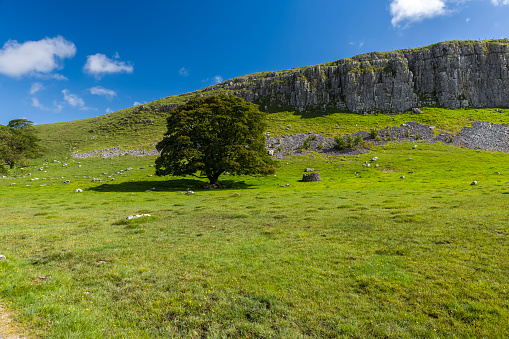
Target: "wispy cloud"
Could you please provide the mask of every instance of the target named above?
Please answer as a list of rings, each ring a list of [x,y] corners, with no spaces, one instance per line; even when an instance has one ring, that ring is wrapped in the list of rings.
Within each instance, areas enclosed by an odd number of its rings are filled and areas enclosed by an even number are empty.
[[[446,14],[448,12],[446,7],[445,0],[393,0],[390,4],[390,12],[392,16],[391,24],[395,27],[399,27],[403,23],[409,24],[413,22],[417,22]]]
[[[183,76],[187,76],[189,75],[189,71],[184,67],[183,66],[180,70],[179,68],[179,75]]]
[[[47,38],[36,41],[28,41],[24,43],[20,43],[15,40],[8,40],[0,50],[0,73],[11,77],[18,78],[23,76],[58,77],[56,74],[52,74],[53,71],[62,68],[62,60],[66,58],[72,58],[76,53],[76,46],[71,42],[66,40],[60,36],[52,38]]]
[[[141,102],[135,101],[133,104],[133,106],[137,106],[147,103],[146,101]]]
[[[91,94],[96,95],[104,96],[110,98],[110,99],[117,95],[118,94],[114,91],[110,89],[105,88],[101,86],[96,86],[89,89],[89,90]]]
[[[106,113],[110,113],[114,111],[112,109],[108,107],[105,111]]]
[[[44,89],[44,85],[43,87],[42,83],[36,82],[37,83],[32,83],[30,91],[30,94],[33,95],[38,92]]]
[[[95,108],[86,107],[85,104],[84,100],[77,95],[76,94],[72,94],[66,89],[65,89],[61,91],[63,92],[65,102],[66,102],[73,107],[75,107],[85,111],[88,110],[93,109]]]
[[[87,56],[87,62],[83,68],[84,72],[94,76],[99,79],[103,76],[107,74],[122,73],[132,73],[134,69],[132,65],[128,62],[121,61],[115,60],[109,58],[103,54],[98,53],[96,54]],[[119,57],[117,52],[115,58]]]
[[[491,0],[491,3],[496,6],[501,5],[509,5],[509,0]]]
[[[62,104],[57,102],[58,101],[54,101],[53,103],[55,108],[54,107],[54,112],[56,113],[60,112],[63,108],[63,105]]]
[[[221,75],[217,75],[211,78],[207,78],[201,81],[204,83],[208,83],[212,85],[215,85],[220,83],[224,81],[224,80]]]
[[[42,110],[49,111],[50,109],[42,105],[37,98],[33,97],[31,98],[32,100],[32,106],[38,108]]]

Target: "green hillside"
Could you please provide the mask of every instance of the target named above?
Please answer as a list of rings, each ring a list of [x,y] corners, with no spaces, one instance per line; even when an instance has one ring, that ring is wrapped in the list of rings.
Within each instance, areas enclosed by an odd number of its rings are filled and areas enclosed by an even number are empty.
[[[67,157],[72,153],[79,153],[108,148],[117,147],[124,149],[134,149],[147,150],[154,149],[153,144],[161,139],[166,129],[166,120],[167,112],[159,112],[149,109],[145,110],[141,107],[157,108],[163,104],[178,103],[184,96],[173,96],[139,106],[129,108],[112,113],[92,118],[80,120],[35,126],[44,144],[50,150],[46,157]],[[423,114],[409,113],[405,114],[383,114],[366,116],[348,112],[306,113],[287,111],[267,113],[268,131],[272,135],[287,135],[312,132],[322,134],[328,137],[334,137],[339,135],[350,134],[357,131],[368,131],[373,128],[381,129],[387,126],[398,126],[406,122],[415,122],[436,126],[435,133],[448,132],[456,133],[464,127],[470,126],[471,122],[476,120],[487,121],[494,123],[509,123],[509,112],[500,113],[493,109],[471,109],[451,110],[439,108],[423,108]]]

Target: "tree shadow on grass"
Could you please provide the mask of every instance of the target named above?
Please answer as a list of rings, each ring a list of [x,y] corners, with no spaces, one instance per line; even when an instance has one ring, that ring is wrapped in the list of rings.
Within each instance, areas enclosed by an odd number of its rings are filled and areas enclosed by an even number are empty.
[[[108,184],[103,184],[99,186],[90,188],[87,190],[99,192],[143,192],[147,191],[164,192],[186,191],[188,188],[193,191],[210,191],[210,189],[204,189],[201,187],[208,183],[207,181],[196,179],[189,179],[175,179],[156,181],[136,181]],[[219,190],[238,189],[248,189],[254,186],[247,184],[243,181],[227,180],[221,180],[220,184],[224,187]]]

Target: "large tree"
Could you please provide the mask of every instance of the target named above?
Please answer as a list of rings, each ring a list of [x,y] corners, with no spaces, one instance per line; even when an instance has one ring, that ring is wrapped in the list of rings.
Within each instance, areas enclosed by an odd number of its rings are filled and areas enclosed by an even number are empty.
[[[32,126],[34,124],[30,121],[25,119],[16,119],[9,122],[7,126],[0,126],[0,162],[8,165],[12,169],[18,163],[25,159],[37,158],[43,154],[43,147],[38,144],[40,140],[36,135],[36,133]]]
[[[269,174],[274,172],[274,162],[267,154],[265,147],[265,138],[263,133],[266,126],[265,115],[257,109],[255,105],[249,103],[238,97],[223,94],[193,99],[171,111],[167,121],[167,131],[162,141],[158,143],[156,149],[162,153],[156,160],[156,175],[162,176],[167,175],[181,176],[190,175],[209,179],[211,185],[219,186],[218,177],[225,172],[235,175]]]

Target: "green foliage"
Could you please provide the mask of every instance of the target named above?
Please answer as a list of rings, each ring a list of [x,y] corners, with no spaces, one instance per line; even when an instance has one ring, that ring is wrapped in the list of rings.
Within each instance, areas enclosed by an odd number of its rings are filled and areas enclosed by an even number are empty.
[[[346,141],[348,149],[349,148],[353,148],[354,144],[354,140],[352,136],[350,135],[347,136],[347,141]]]
[[[316,141],[316,137],[317,136],[313,135],[304,140],[302,147],[302,148],[306,150],[310,149],[314,141]]]
[[[369,132],[370,136],[372,139],[376,139],[376,138],[378,135],[379,134],[377,129],[375,128],[371,128]]]
[[[218,185],[218,177],[225,172],[232,174],[266,174],[274,172],[274,163],[267,154],[265,147],[265,138],[263,133],[266,126],[264,113],[260,112],[253,104],[246,102],[238,97],[221,94],[219,95],[193,99],[173,110],[167,119],[167,131],[162,141],[158,143],[156,149],[162,153],[156,161],[156,175],[162,176],[167,175],[185,176],[199,173],[200,177],[208,178],[211,185]]]
[[[354,139],[353,143],[355,147],[356,146],[361,145],[363,142],[364,141],[361,135],[358,134]]]
[[[43,154],[43,147],[39,144],[40,140],[36,135],[36,133],[32,126],[32,122],[25,119],[17,119],[9,122],[7,126],[0,126],[0,161],[7,165],[12,169],[17,164],[26,159],[33,159],[39,157]]]
[[[351,135],[347,135],[347,139],[345,142],[345,139],[341,136],[335,137],[335,141],[334,148],[338,149],[339,150],[344,150],[353,148],[357,146],[365,144],[363,138],[359,135],[357,135],[354,139]]]
[[[335,141],[334,148],[338,149],[339,150],[344,150],[348,148],[348,146],[346,142],[342,136],[337,136],[339,137],[335,137]]]

